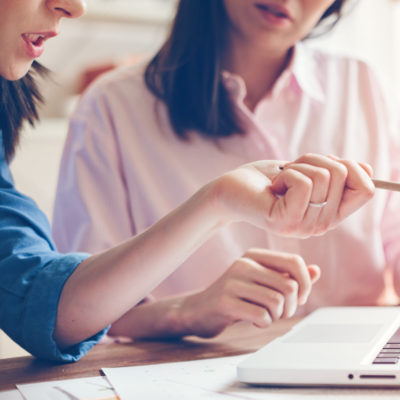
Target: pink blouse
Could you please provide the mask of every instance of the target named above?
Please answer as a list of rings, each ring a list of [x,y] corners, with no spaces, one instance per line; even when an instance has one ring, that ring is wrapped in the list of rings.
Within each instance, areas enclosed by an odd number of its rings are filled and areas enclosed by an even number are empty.
[[[143,67],[126,68],[111,72],[96,82],[83,97],[72,119],[62,161],[54,215],[54,236],[60,251],[99,251],[141,232],[179,205],[205,183],[217,176],[244,163],[260,159],[276,159],[291,160],[307,152],[329,154],[370,163],[377,178],[398,180],[400,157],[397,140],[399,135],[397,124],[374,75],[363,62],[326,54],[299,43],[295,50],[292,61],[276,82],[272,91],[260,101],[253,113],[243,103],[247,90],[242,79],[227,72],[223,73],[223,79],[246,125],[246,135],[220,139],[218,144],[193,133],[189,142],[179,140],[171,128],[165,107],[147,89],[143,80]],[[219,231],[153,292],[157,296],[165,296],[206,287],[225,271],[235,260],[251,247],[271,248],[300,254],[307,263],[316,263],[322,268],[322,276],[303,311],[309,311],[317,306],[338,305],[375,304],[385,289],[384,271],[386,267],[400,268],[400,196],[378,189],[373,199],[334,230],[321,237],[294,239],[280,237],[245,223],[233,224]]]

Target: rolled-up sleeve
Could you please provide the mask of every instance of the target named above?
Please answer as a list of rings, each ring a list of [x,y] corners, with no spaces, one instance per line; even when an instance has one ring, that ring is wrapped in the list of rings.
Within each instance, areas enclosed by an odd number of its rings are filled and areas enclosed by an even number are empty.
[[[60,254],[55,248],[50,236],[50,226],[44,214],[39,210],[34,201],[18,192],[15,188],[8,166],[0,154],[0,327],[16,342],[32,354],[38,357],[50,360],[65,362],[73,362],[78,360],[97,343],[104,334],[107,328],[90,338],[67,349],[60,350],[53,338],[53,334],[57,315],[58,302],[64,285],[66,281],[76,268],[89,255],[82,253]]]

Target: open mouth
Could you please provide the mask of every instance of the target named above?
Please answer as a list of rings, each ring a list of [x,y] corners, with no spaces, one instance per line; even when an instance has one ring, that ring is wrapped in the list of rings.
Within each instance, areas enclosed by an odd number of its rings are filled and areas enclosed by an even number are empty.
[[[45,39],[45,36],[40,34],[25,34],[24,36],[25,40],[29,41],[32,45],[36,47],[40,47],[42,46]]]
[[[288,12],[283,8],[278,5],[275,5],[258,3],[257,2],[256,7],[263,11],[267,12],[278,18],[290,19],[290,16]]]
[[[27,54],[30,58],[37,58],[41,56],[44,50],[44,43],[50,36],[51,38],[51,33],[26,33],[22,35],[22,38],[25,43],[25,47]]]

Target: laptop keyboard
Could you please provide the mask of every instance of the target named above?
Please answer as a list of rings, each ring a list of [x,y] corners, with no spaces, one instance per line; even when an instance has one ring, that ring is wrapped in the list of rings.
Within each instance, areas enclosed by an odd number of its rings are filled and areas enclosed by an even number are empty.
[[[373,364],[398,364],[400,359],[400,327],[383,347],[373,362]]]

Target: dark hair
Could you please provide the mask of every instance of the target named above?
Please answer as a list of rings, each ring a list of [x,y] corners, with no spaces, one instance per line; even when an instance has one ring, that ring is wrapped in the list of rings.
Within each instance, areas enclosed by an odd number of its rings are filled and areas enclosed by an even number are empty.
[[[21,127],[24,121],[28,121],[32,126],[38,119],[38,115],[37,108],[38,104],[42,102],[42,98],[36,84],[33,76],[38,75],[43,76],[48,70],[35,61],[30,70],[23,78],[15,81],[9,81],[0,76],[0,130],[2,131],[3,145],[6,159],[9,163],[14,154],[19,141]]]
[[[343,14],[344,4],[350,2],[347,0],[336,0],[325,12],[314,29],[310,34],[308,38],[319,36],[331,30],[339,21]]]
[[[221,80],[221,54],[224,47],[226,30],[228,18],[224,9],[223,0],[180,0],[169,37],[161,48],[147,66],[145,73],[145,82],[147,87],[156,97],[164,102],[167,108],[171,124],[177,136],[183,139],[188,139],[188,131],[195,130],[204,136],[213,138],[228,136],[237,133],[243,133],[240,122],[237,117],[228,93]],[[337,0],[327,9],[318,24],[323,24],[325,30],[331,28],[341,17],[343,4],[347,0]],[[330,21],[329,26],[324,23]]]

